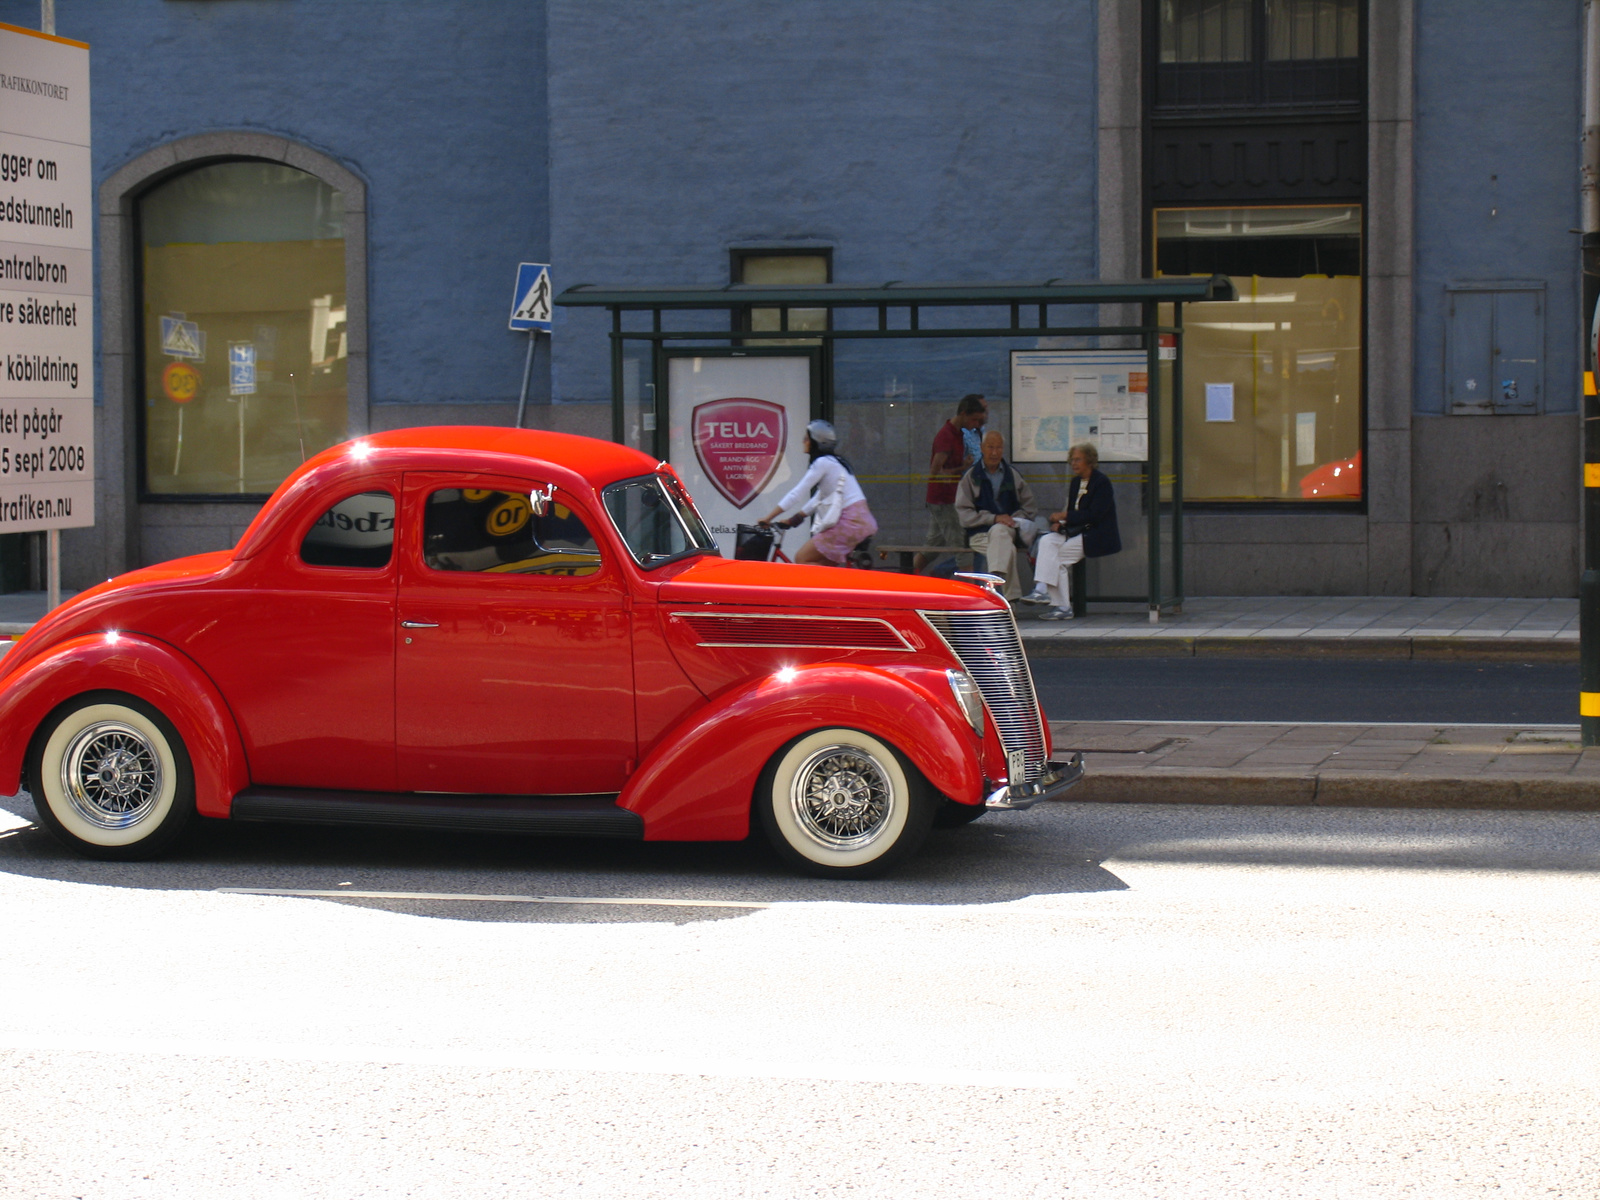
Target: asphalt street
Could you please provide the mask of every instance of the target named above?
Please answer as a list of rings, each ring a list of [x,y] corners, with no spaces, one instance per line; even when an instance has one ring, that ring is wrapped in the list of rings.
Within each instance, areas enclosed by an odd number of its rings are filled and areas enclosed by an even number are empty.
[[[1110,1197],[1594,1196],[1600,1189],[1599,823],[1584,815],[1049,805],[936,833],[922,855],[891,880],[843,885],[790,877],[758,847],[612,844],[207,824],[166,862],[110,866],[72,858],[30,825],[27,799],[11,799],[0,821],[0,905],[6,965],[0,976],[0,1194],[29,1197],[754,1196]],[[654,901],[637,905],[242,895],[222,888]]]
[[[1200,721],[1496,723],[1576,724],[1579,677],[1577,664],[1374,660],[1072,657],[1031,659],[1039,695],[1051,720],[1167,720]]]

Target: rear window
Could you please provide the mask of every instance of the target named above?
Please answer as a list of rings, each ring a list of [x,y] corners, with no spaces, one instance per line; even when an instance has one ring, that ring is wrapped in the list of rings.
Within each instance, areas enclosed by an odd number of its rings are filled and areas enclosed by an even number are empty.
[[[334,505],[315,522],[305,536],[300,549],[301,559],[310,566],[377,569],[387,566],[391,557],[394,539],[395,499],[390,493],[382,491],[356,493]]]

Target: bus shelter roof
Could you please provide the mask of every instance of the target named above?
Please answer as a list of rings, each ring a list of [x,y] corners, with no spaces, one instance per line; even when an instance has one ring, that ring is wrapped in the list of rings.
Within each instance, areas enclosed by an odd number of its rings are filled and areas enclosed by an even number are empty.
[[[735,309],[750,306],[808,308],[858,308],[914,306],[1033,305],[1221,301],[1238,299],[1230,278],[1221,275],[1115,281],[1072,281],[1053,279],[1037,282],[991,283],[908,283],[894,280],[880,285],[831,284],[800,286],[732,284],[721,287],[688,286],[632,287],[586,284],[569,287],[555,298],[555,304],[571,307],[602,307],[616,310]]]

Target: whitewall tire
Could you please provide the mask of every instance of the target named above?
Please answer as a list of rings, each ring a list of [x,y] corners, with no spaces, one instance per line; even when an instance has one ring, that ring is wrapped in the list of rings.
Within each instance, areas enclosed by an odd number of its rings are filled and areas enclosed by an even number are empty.
[[[90,693],[62,706],[44,723],[33,742],[28,769],[29,786],[42,824],[67,846],[90,857],[127,860],[156,856],[171,845],[195,812],[192,766],[180,735],[160,711],[138,699],[118,693]]]
[[[935,809],[926,782],[897,750],[872,735],[849,728],[827,728],[804,735],[782,749],[763,772],[754,797],[757,820],[781,857],[805,872],[823,877],[867,878],[882,874],[915,852],[931,826]]]

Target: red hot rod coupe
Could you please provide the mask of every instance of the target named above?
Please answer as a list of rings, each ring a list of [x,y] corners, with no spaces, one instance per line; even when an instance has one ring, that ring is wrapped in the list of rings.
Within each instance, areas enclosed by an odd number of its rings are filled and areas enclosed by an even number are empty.
[[[1051,762],[1050,741],[1012,614],[996,593],[966,583],[832,568],[724,559],[671,467],[619,444],[527,430],[451,427],[378,433],[311,458],[280,487],[234,548],[140,569],[88,590],[48,615],[0,660],[0,795],[28,788],[44,825],[68,846],[93,857],[133,860],[162,852],[193,816],[674,840],[742,840],[756,824],[791,865],[816,874],[858,878],[883,872],[912,853],[936,819],[953,822],[1054,796],[1081,778],[1081,761]]]

